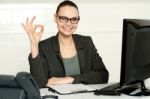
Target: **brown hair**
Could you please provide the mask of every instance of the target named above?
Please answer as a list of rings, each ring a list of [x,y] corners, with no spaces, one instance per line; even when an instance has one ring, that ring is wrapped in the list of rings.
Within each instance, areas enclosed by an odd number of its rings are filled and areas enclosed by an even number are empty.
[[[78,7],[74,2],[73,2],[69,0],[64,0],[64,1],[60,3],[57,7],[56,12],[57,15],[61,7],[66,6],[70,6],[75,7],[79,12]]]

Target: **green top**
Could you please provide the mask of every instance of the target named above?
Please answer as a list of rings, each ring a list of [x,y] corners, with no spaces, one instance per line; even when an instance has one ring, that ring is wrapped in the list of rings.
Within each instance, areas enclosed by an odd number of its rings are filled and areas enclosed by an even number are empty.
[[[64,66],[65,70],[65,74],[66,76],[70,76],[78,74],[80,74],[80,69],[79,62],[77,54],[71,58],[63,58]]]

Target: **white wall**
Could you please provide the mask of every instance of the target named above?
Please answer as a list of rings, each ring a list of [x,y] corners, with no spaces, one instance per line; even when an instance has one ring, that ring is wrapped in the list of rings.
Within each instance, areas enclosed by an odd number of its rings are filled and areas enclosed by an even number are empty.
[[[110,77],[109,81],[114,82],[119,81],[120,73],[121,48],[122,32],[122,24],[123,18],[137,18],[148,19],[150,18],[150,14],[148,10],[149,8],[150,10],[150,2],[114,2],[100,2],[96,3],[92,2],[88,3],[83,3],[84,2],[78,4],[80,11],[81,21],[80,21],[78,29],[76,33],[93,36],[92,37],[100,55],[102,58],[106,66],[110,73]],[[4,3],[6,4],[0,4],[0,74],[15,74],[20,71],[29,71],[29,66],[27,58],[30,50],[29,46],[29,42],[27,34],[24,31],[20,24],[22,22],[24,22],[27,16],[32,17],[32,16],[36,15],[37,17],[36,23],[41,23],[45,25],[45,31],[43,35],[42,39],[44,39],[52,35],[56,35],[57,29],[53,20],[53,16],[57,5],[57,3],[37,4],[10,4]]]

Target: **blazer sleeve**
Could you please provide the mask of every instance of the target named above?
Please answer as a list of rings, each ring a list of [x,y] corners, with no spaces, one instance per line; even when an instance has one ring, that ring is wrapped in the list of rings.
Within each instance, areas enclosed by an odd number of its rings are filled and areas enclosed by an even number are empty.
[[[91,37],[90,38],[89,42],[90,52],[91,52],[89,56],[85,56],[87,57],[91,57],[91,60],[87,60],[90,61],[92,66],[91,66],[92,68],[90,72],[88,73],[84,73],[79,75],[75,75],[74,77],[75,79],[73,83],[77,83],[92,84],[98,84],[107,83],[108,81],[109,74],[103,62],[101,57],[99,55],[97,51],[97,49],[96,49]]]
[[[48,63],[47,65],[46,59],[43,52],[41,46],[40,48],[40,43],[39,46],[39,53],[37,57],[36,58],[32,58],[31,53],[30,54],[28,58],[29,59],[30,71],[31,74],[37,83],[40,88],[45,86],[47,84],[48,76]]]

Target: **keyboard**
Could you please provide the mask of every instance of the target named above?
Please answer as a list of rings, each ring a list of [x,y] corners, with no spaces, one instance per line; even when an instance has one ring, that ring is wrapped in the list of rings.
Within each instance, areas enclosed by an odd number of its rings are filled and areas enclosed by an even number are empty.
[[[120,95],[120,83],[115,83],[117,84],[113,84],[105,87],[101,89],[95,91],[94,94],[97,95]]]

